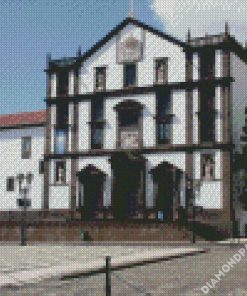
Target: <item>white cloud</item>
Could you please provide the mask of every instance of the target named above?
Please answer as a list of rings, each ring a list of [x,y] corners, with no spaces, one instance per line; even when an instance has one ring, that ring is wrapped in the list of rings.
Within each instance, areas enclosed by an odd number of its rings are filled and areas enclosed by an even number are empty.
[[[192,37],[201,36],[205,35],[206,32],[210,34],[216,34],[224,31],[225,21],[229,22],[231,34],[235,35],[239,41],[243,41],[247,40],[247,0],[152,0],[151,8],[164,24],[166,31],[184,40],[188,30],[188,28],[191,28]]]

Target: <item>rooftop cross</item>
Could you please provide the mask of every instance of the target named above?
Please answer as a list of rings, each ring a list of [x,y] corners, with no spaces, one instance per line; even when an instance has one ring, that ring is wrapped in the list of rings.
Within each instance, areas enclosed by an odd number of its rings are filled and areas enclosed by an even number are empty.
[[[134,0],[130,0],[130,12],[129,17],[134,18]]]

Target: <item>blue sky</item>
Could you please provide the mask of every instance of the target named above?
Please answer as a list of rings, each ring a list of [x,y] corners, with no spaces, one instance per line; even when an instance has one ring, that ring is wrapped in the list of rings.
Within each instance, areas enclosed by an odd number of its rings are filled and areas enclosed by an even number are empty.
[[[83,51],[91,47],[96,41],[104,35],[127,16],[129,11],[129,0],[19,0],[0,0],[0,30],[1,34],[0,51],[0,104],[0,113],[2,114],[29,111],[45,108],[44,100],[46,85],[46,77],[44,71],[46,60],[46,53],[51,52],[53,58],[59,58],[65,56],[74,56],[80,44]],[[163,29],[163,24],[156,16],[153,10],[150,8],[151,0],[136,0],[136,18],[153,26],[159,29]]]

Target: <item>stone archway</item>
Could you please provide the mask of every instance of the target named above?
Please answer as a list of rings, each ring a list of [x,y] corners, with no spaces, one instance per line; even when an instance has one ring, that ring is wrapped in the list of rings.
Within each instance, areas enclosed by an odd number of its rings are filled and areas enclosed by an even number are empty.
[[[104,187],[105,173],[100,170],[94,166],[90,164],[84,169],[77,173],[78,179],[80,185],[79,196],[80,196],[79,203],[79,207],[80,205],[82,219],[88,220],[92,220],[100,218],[103,218],[103,210],[104,204],[103,199]]]
[[[146,163],[146,159],[137,153],[133,152],[116,152],[112,154],[110,161],[112,169],[113,180],[112,187],[112,201],[114,219],[115,218],[119,220],[140,219],[143,219],[145,214],[145,185]]]
[[[181,205],[181,183],[183,172],[174,166],[167,162],[162,162],[150,171],[153,179],[154,187],[154,207],[156,215],[156,219],[164,221],[174,221],[176,218],[176,214],[178,209]]]

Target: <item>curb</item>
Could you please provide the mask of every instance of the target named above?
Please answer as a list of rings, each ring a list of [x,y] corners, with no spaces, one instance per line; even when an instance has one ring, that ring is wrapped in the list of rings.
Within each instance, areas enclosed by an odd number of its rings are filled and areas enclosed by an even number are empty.
[[[190,256],[195,256],[199,254],[203,254],[209,252],[210,248],[204,248],[206,249],[201,249],[187,252],[179,254],[165,255],[156,256],[152,257],[148,256],[144,256],[142,255],[143,258],[139,259],[129,260],[129,261],[125,259],[124,261],[118,260],[117,261],[113,259],[111,262],[111,270],[114,271],[138,266],[142,266],[148,264],[155,263],[163,261],[168,261],[170,260],[182,258]],[[61,280],[65,280],[70,278],[74,278],[82,276],[91,275],[105,272],[105,265],[103,265],[102,267],[85,270],[86,271],[73,272],[69,274],[62,274],[60,277]]]

